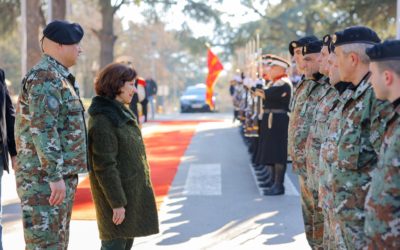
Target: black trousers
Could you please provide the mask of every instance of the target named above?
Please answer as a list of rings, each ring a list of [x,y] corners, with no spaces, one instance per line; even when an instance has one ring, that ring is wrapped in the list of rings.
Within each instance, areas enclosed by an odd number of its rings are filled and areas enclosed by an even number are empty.
[[[99,250],[129,250],[132,248],[134,240],[133,238],[129,239],[120,239],[106,240],[102,240],[101,243],[101,249]]]

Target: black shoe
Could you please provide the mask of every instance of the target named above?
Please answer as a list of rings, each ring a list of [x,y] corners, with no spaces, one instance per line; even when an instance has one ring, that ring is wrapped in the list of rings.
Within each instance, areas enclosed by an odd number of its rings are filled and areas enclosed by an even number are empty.
[[[259,184],[257,185],[261,188],[271,188],[273,186],[273,182],[271,181],[267,182],[269,181],[264,181],[266,182],[262,182]]]
[[[284,194],[285,190],[283,185],[274,185],[270,188],[266,189],[263,190],[263,195],[267,196],[282,195]]]

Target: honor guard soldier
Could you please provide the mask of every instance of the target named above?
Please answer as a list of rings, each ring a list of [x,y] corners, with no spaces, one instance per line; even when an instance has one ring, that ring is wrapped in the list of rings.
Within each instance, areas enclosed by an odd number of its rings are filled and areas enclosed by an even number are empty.
[[[22,86],[18,101],[15,134],[18,154],[17,158],[18,166],[15,170],[18,196],[21,200],[22,216],[26,249],[67,249],[69,236],[69,225],[71,217],[72,207],[78,181],[78,174],[87,172],[87,151],[86,130],[84,116],[84,109],[79,94],[79,88],[74,76],[67,69],[75,64],[82,50],[79,43],[85,33],[79,24],[62,21],[53,21],[44,28],[41,43],[44,54],[40,61],[27,73],[22,82]]]
[[[330,150],[327,160],[332,163],[332,183],[333,207],[344,242],[347,249],[361,249],[365,243],[364,225],[365,217],[365,199],[370,185],[372,170],[376,169],[377,159],[377,153],[380,149],[384,127],[388,115],[392,110],[388,102],[380,101],[375,98],[370,82],[369,59],[364,50],[380,42],[378,35],[369,28],[361,26],[355,26],[336,33],[332,38],[337,58],[337,64],[341,80],[351,82],[353,92],[347,92],[339,103],[330,126],[337,126],[337,130],[327,136],[334,145],[328,146]]]
[[[370,186],[366,201],[366,209],[365,232],[368,239],[367,244],[368,249],[400,249],[400,225],[399,221],[400,215],[400,40],[392,40],[374,46],[366,51],[371,61],[370,66],[371,76],[370,80],[377,98],[383,100],[388,100],[393,104],[394,111],[390,116],[386,126],[383,140],[379,155],[378,166],[373,172]]]
[[[287,74],[287,70],[290,65],[288,61],[280,57],[272,55],[269,60],[268,67],[266,72],[271,80],[269,87],[264,90],[260,89],[256,90],[258,95],[263,98],[263,107],[264,111],[260,127],[259,147],[263,150],[260,156],[260,164],[266,166],[272,166],[271,177],[271,182],[265,182],[259,185],[266,188],[263,192],[264,195],[280,195],[284,194],[284,178],[286,169],[287,157],[287,143],[289,116],[288,118],[289,106],[292,93],[292,84]]]

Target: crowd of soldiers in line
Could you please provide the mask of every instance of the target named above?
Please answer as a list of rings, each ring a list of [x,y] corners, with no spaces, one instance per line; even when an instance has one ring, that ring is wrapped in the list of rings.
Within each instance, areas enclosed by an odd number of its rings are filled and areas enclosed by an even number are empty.
[[[236,116],[242,123],[242,130],[247,142],[256,174],[265,195],[279,195],[284,193],[283,182],[286,165],[287,151],[292,161],[293,171],[298,174],[301,193],[301,201],[306,237],[312,249],[400,249],[400,64],[400,40],[381,41],[376,32],[365,26],[353,26],[324,37],[320,40],[314,36],[307,36],[289,43],[289,51],[296,65],[297,71],[304,74],[292,92],[291,83],[285,72],[289,65],[288,61],[273,55],[263,55],[263,79],[252,81],[242,75],[234,77],[235,89],[233,96]],[[276,68],[281,68],[281,74],[274,75]],[[286,157],[283,163],[281,157]]]

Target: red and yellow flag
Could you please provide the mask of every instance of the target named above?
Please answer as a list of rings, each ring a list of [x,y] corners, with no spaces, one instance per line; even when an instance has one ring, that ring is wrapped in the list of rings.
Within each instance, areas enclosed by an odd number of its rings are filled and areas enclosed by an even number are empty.
[[[206,81],[206,102],[209,106],[211,110],[214,110],[214,103],[212,99],[213,95],[214,86],[218,77],[219,73],[223,70],[223,66],[216,55],[212,52],[210,48],[208,48],[208,58],[207,62],[208,66],[208,70],[209,72]]]

